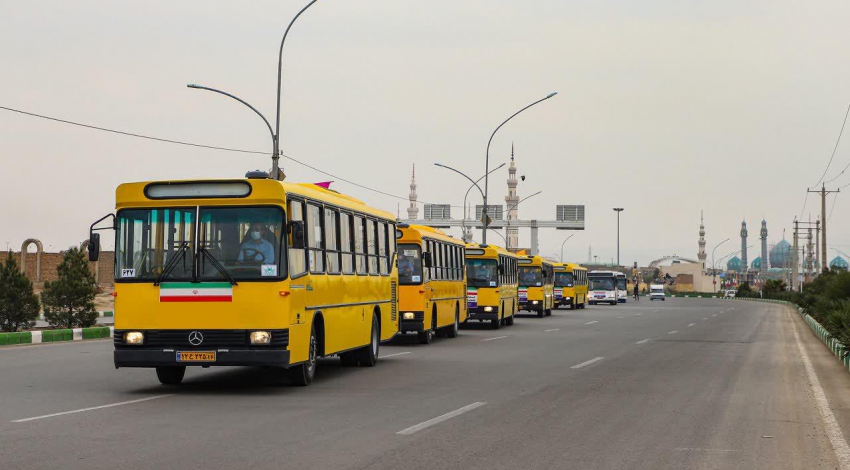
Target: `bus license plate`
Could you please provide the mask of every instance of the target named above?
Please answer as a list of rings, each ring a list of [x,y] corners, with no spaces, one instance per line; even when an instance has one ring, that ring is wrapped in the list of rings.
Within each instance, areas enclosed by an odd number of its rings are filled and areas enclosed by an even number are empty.
[[[177,362],[216,362],[216,351],[178,351],[176,358]]]

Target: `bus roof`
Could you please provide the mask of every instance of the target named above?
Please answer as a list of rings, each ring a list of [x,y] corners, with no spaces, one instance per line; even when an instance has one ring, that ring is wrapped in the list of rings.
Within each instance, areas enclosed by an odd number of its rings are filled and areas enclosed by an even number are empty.
[[[396,242],[401,243],[405,241],[413,241],[418,243],[425,239],[440,240],[448,243],[463,246],[467,245],[463,241],[450,236],[438,229],[429,226],[401,224],[397,228],[403,233]]]
[[[572,269],[574,271],[578,270],[579,271],[587,271],[587,268],[575,263],[566,263],[568,267]]]
[[[364,213],[382,219],[395,220],[395,216],[388,212],[368,206],[365,202],[347,195],[309,183],[285,182],[268,179],[240,179],[175,180],[135,182],[120,184],[116,190],[116,208],[141,207],[162,207],[180,205],[217,205],[282,204],[288,194],[295,194],[305,198],[323,202],[342,208]],[[243,195],[217,195],[214,191],[226,187],[231,191],[238,186],[248,188]],[[158,197],[153,196],[148,192],[152,188],[169,188],[174,196]],[[182,192],[186,195],[181,197],[181,188],[185,188]],[[198,197],[199,192],[206,194]]]
[[[588,272],[588,276],[609,276],[616,277],[619,273],[615,271],[597,270],[592,271]]]
[[[517,258],[516,254],[507,250],[504,248],[496,245],[488,244],[480,244],[472,242],[474,243],[466,243],[466,257],[471,258],[478,258],[495,259],[500,255],[512,258]]]
[[[551,261],[547,260],[540,256],[536,255],[527,255],[525,256],[519,256],[517,261],[518,265],[523,266],[540,266],[547,265],[551,266],[553,264]]]

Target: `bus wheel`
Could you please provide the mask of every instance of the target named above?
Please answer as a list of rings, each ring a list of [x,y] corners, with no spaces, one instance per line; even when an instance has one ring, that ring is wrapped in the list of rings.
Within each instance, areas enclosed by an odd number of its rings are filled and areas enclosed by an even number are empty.
[[[459,328],[459,308],[457,305],[455,311],[455,316],[454,321],[452,326],[450,326],[446,334],[447,338],[455,338],[458,336]]]
[[[378,359],[379,346],[380,342],[379,339],[378,322],[376,316],[373,314],[370,338],[370,344],[360,350],[357,354],[360,366],[363,367],[371,367],[375,365]]]
[[[431,328],[427,330],[418,333],[418,337],[420,344],[430,344],[433,340],[435,336],[436,327],[437,321],[437,317],[436,306],[432,313],[432,317]]]
[[[503,321],[504,321],[504,313],[503,311],[499,313],[495,319],[491,320],[491,328],[494,329],[500,329]]]
[[[308,358],[306,362],[300,364],[289,369],[290,379],[293,385],[306,386],[310,384],[315,376],[317,361],[317,349],[318,343],[316,333],[315,322],[311,328]]]
[[[186,368],[185,366],[171,366],[167,367],[156,367],[156,375],[162,385],[179,385],[182,381],[184,377]]]
[[[543,318],[545,315],[545,310],[541,307],[538,311],[537,309],[537,314],[538,318]]]
[[[569,309],[571,310],[575,310],[577,307],[576,301],[574,300],[570,302]]]
[[[552,309],[548,309],[544,311],[546,316],[551,316],[552,314]]]

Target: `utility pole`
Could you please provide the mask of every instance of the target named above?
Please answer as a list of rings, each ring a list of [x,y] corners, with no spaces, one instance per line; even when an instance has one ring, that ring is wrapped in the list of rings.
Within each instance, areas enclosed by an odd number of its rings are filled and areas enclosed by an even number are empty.
[[[816,253],[815,260],[815,266],[814,270],[815,272],[815,276],[822,274],[821,261],[821,248],[818,242],[820,238],[820,220],[816,221],[815,236],[814,242],[815,246]],[[824,253],[824,257],[826,256]]]
[[[817,193],[821,195],[821,230],[822,228],[821,237],[821,253],[823,253],[823,257],[821,260],[821,269],[822,271],[827,269],[826,253],[827,251],[827,232],[826,227],[827,223],[826,206],[826,195],[832,193],[836,193],[840,192],[840,189],[829,191],[825,190],[825,183],[820,191],[813,191],[807,188],[807,192],[812,193]]]
[[[792,269],[791,290],[796,292],[798,283],[799,256],[798,229],[798,221],[794,219],[793,242]]]
[[[619,227],[620,213],[625,209],[623,208],[613,208],[613,209],[617,214],[617,266],[621,265],[620,264],[620,236]]]

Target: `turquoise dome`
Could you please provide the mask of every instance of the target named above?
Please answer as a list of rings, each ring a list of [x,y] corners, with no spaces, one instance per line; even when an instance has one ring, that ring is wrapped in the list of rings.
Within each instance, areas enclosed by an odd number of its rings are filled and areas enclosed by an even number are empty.
[[[789,242],[783,239],[778,243],[775,246],[770,252],[769,257],[770,265],[774,267],[780,267],[790,266],[793,261],[793,250]]]
[[[751,267],[756,270],[760,270],[761,268],[761,257],[758,257],[754,259],[751,264]]]
[[[832,260],[830,261],[829,265],[830,269],[840,269],[847,270],[850,266],[846,260],[839,256],[837,256]]]
[[[733,256],[727,263],[727,270],[737,272],[742,270],[743,265],[742,260],[737,256]]]

